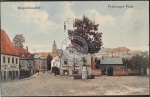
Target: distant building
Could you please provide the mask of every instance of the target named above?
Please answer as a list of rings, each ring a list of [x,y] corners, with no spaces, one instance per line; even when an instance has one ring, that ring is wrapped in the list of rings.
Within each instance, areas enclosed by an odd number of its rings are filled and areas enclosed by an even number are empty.
[[[82,67],[83,64],[82,57],[76,56],[75,55],[75,59],[80,59],[78,60],[74,60],[76,61],[69,59],[70,58],[63,55],[65,54],[62,54],[58,57],[60,57],[60,75],[73,75],[74,73],[75,72],[77,73],[75,74],[82,75],[83,65]],[[87,74],[90,75],[91,73],[91,55],[89,54],[86,56],[85,57],[87,70]],[[73,48],[69,46],[69,47],[66,48],[66,50],[63,50],[67,53],[68,53],[71,58],[74,58],[73,55],[74,57],[74,51],[72,50]],[[75,67],[75,71],[74,70]],[[74,65],[75,63],[75,66]]]
[[[57,44],[56,46],[55,40],[52,46],[52,52],[41,52],[37,53],[38,55],[42,57],[47,58],[48,55],[51,55],[53,58],[60,55],[62,52],[62,50],[61,49],[57,49]]]
[[[1,49],[1,81],[3,81],[17,79],[19,78],[19,59],[18,54],[13,45],[8,36],[3,29],[2,31],[1,29],[1,35],[0,33],[1,37],[1,43],[0,41]]]
[[[51,70],[53,66],[54,68],[55,66],[60,69],[60,60],[59,56],[56,56],[56,58],[55,56],[51,62]]]
[[[103,57],[112,57],[113,55],[112,50],[114,49],[112,48],[108,48],[102,47],[100,51],[97,53],[95,53],[95,57],[99,58],[100,59]]]
[[[95,53],[95,57],[99,58],[102,59],[100,58],[113,57],[123,57],[123,55],[129,53],[130,51],[131,50],[125,47],[111,48],[106,48],[102,47],[100,51],[97,53]]]
[[[45,71],[47,67],[47,63],[46,58],[42,57],[41,58],[38,54],[34,54],[34,68],[36,72],[39,71]]]
[[[26,51],[24,48],[16,47],[18,48],[15,48],[19,55],[20,62],[19,60],[20,66],[20,72],[28,71],[29,72],[29,76],[30,75],[34,74],[35,70],[34,72],[34,60],[33,55],[29,52],[28,51],[28,47],[26,47]]]
[[[118,57],[122,57],[124,53],[127,53],[131,50],[125,47],[119,47],[114,49],[113,48],[112,52],[111,52],[113,56]]]

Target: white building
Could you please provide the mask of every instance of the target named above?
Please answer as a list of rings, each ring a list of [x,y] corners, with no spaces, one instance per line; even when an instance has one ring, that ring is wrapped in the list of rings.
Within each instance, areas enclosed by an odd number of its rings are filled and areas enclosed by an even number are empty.
[[[95,53],[95,57],[99,58],[100,59],[103,57],[112,57],[113,55],[112,51],[114,49],[112,48],[106,48],[102,47],[100,51],[97,53]]]
[[[3,29],[2,31],[1,29],[1,43],[0,41],[1,49],[1,81],[3,81],[17,79],[19,78],[19,59],[18,54],[15,49],[9,38]]]
[[[72,47],[67,47],[66,50],[63,51],[63,55],[62,53],[59,57],[60,57],[60,75],[73,75],[76,70],[76,74],[81,75],[82,75],[83,65],[82,67],[83,63],[83,60],[82,62],[83,58],[83,55],[75,52],[77,54],[74,54],[74,51]],[[91,55],[89,54],[88,53],[85,57],[87,70],[87,74],[90,75],[91,73]]]
[[[55,56],[51,62],[51,69],[52,71],[52,67],[57,66],[55,67],[60,68],[60,60],[59,56],[56,56],[56,58]]]

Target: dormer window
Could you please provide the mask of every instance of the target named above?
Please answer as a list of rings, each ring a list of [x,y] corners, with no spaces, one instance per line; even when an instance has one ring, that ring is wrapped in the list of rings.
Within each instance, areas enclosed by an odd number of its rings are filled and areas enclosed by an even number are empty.
[[[27,55],[30,57],[28,58],[31,58],[31,54]]]
[[[26,57],[24,56],[26,55],[22,54],[22,58]]]

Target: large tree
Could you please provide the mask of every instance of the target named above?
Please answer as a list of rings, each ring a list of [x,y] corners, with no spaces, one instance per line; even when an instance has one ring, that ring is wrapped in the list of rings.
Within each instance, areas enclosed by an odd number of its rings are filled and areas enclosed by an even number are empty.
[[[22,34],[19,34],[15,35],[15,36],[13,40],[13,44],[15,47],[19,47],[23,48],[24,47],[23,43],[25,42],[25,39]]]
[[[70,37],[74,35],[76,35],[82,37],[87,42],[88,46],[88,52],[86,53],[90,53],[92,56],[92,69],[96,68],[95,67],[94,54],[98,52],[99,51],[100,51],[102,44],[102,33],[100,32],[98,32],[98,28],[99,24],[95,24],[95,22],[90,20],[89,18],[84,15],[83,18],[84,19],[75,19],[74,25],[75,29],[73,30],[68,30],[68,34]],[[71,38],[72,45],[73,44],[77,44],[81,46],[82,48],[84,44],[83,44],[79,41],[75,39]]]

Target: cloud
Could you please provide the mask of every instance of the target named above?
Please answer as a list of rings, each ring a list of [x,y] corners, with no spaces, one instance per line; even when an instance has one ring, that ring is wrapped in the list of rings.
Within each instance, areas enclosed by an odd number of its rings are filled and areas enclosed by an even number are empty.
[[[35,29],[36,28],[35,32],[41,32],[45,33],[47,32],[51,29],[55,28],[56,24],[53,22],[49,20],[49,16],[47,12],[41,9],[25,9],[23,10],[19,9],[16,8],[20,7],[40,7],[40,3],[38,2],[24,2],[22,3],[16,3],[12,6],[13,8],[13,12],[14,10],[13,16],[19,19],[21,23],[28,25],[34,25]]]
[[[143,9],[127,9],[124,13],[124,14],[114,17],[108,14],[109,15],[101,15],[100,12],[95,9],[91,9],[84,12],[84,14],[90,18],[91,20],[95,20],[96,23],[100,24],[99,27],[99,31],[103,33],[102,37],[103,43],[104,41],[104,46],[106,46],[110,47],[113,45],[114,47],[125,46],[130,47],[134,49],[138,47],[143,50],[147,50],[146,46],[142,46],[148,44],[148,25],[149,25],[148,18],[148,11],[147,11]]]
[[[28,50],[32,53],[36,51],[37,52],[51,52],[53,50],[51,49],[52,47],[48,45],[38,44],[39,45],[34,44],[36,45],[26,45],[28,46]]]
[[[101,25],[114,26],[112,24],[116,23],[115,22],[115,18],[114,17],[110,15],[106,15],[104,16],[99,13],[96,9],[90,9],[92,10],[88,10],[83,13],[91,19],[91,20],[95,20],[96,23],[100,24],[101,27]]]
[[[96,5],[92,5],[93,7],[91,7],[90,3],[88,7],[81,6],[84,10],[77,10],[79,12],[76,12],[76,7],[79,7],[80,5],[79,3],[75,4],[77,2],[23,2],[17,2],[13,3],[3,3],[2,17],[7,19],[2,19],[6,29],[11,29],[8,31],[16,33],[24,33],[28,40],[26,42],[29,47],[34,49],[35,48],[38,50],[50,50],[54,39],[56,40],[58,47],[61,47],[62,42],[67,36],[67,32],[68,31],[64,32],[64,21],[67,21],[68,17],[73,19],[69,19],[70,23],[66,23],[67,29],[73,29],[72,23],[74,18],[82,19],[82,18],[84,14],[90,18],[91,20],[95,20],[95,23],[99,24],[99,32],[103,32],[102,38],[105,47],[114,47],[123,46],[140,48],[144,49],[144,45],[147,45],[149,41],[149,14],[148,9],[146,9],[144,5],[137,7],[139,6],[134,6],[134,8],[129,9],[125,9],[120,12],[115,13],[119,15],[114,15],[111,13],[107,10],[108,12],[104,13],[100,8],[101,7],[94,7]],[[23,7],[27,6],[36,7],[41,7],[41,9],[37,9],[35,10],[31,9],[27,9],[23,10],[18,9],[18,6]],[[35,43],[36,43],[40,44],[35,47]],[[11,27],[11,24],[16,26]],[[10,15],[11,13],[13,16],[12,18]],[[141,5],[141,2],[137,4]],[[48,46],[43,46],[45,45],[50,45]],[[10,26],[9,23],[9,22],[11,22]],[[11,6],[12,8],[9,7]],[[44,41],[47,40],[49,41]]]

